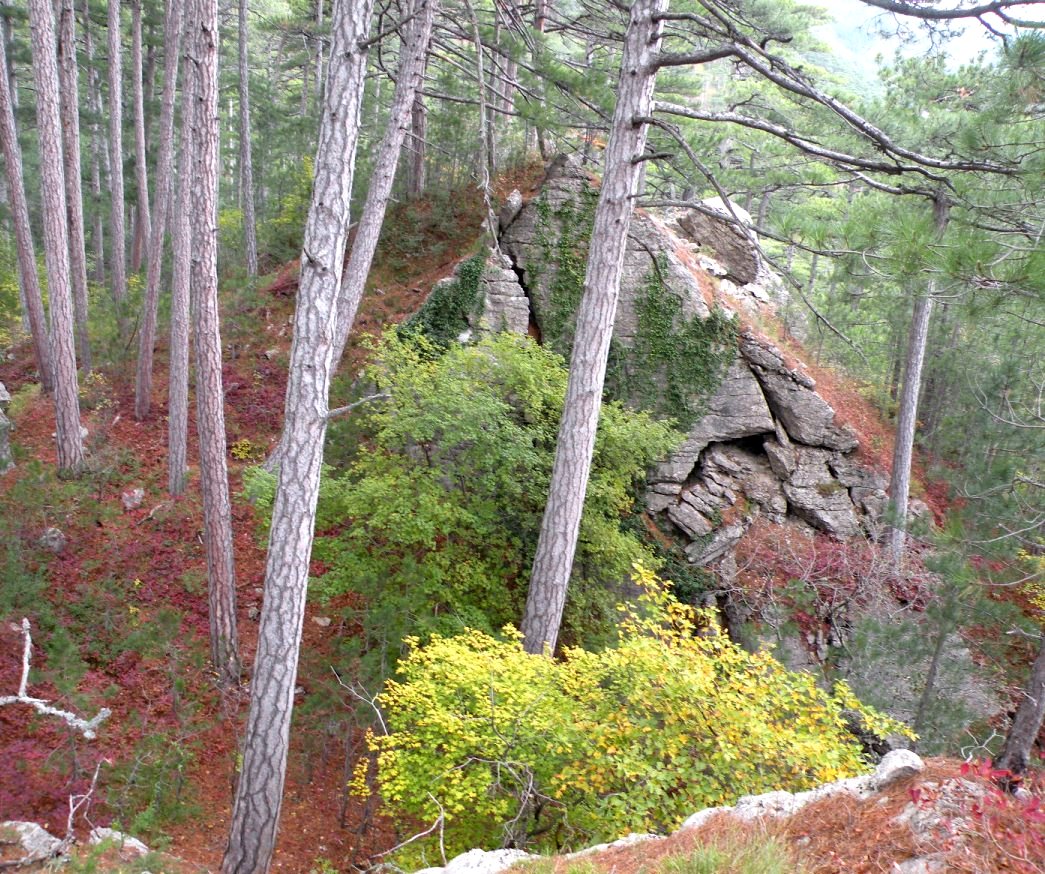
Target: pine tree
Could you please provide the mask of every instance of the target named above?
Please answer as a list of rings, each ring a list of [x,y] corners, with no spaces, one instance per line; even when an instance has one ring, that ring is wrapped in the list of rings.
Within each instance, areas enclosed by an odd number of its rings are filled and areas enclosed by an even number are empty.
[[[63,164],[57,53],[54,19],[50,0],[30,0],[29,9],[41,160],[41,181],[45,260],[47,269],[51,324],[51,357],[54,368],[57,453],[57,464],[60,472],[77,475],[84,463],[84,449],[81,431],[69,262],[69,242]]]
[[[338,295],[342,278],[366,55],[362,43],[369,29],[373,0],[336,0],[332,10],[332,45],[327,93],[322,115],[313,196],[305,231],[286,402],[283,447],[270,531],[264,595],[243,754],[243,765],[236,791],[229,842],[221,867],[224,874],[257,874],[268,871],[274,849],[286,771],[290,727],[327,418]]]

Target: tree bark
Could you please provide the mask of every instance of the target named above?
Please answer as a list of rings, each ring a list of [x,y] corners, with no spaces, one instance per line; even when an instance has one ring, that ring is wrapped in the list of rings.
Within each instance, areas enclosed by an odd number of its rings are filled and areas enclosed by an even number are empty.
[[[64,171],[68,217],[70,269],[75,322],[75,337],[80,367],[85,373],[91,370],[91,357],[88,333],[88,299],[83,200],[82,191],[78,72],[75,35],[75,13],[73,0],[61,0],[59,16],[58,47],[59,71],[62,101],[62,120]]]
[[[189,169],[192,150],[192,104],[190,84],[192,76],[192,60],[188,51],[189,36],[194,32],[194,3],[189,2],[184,14],[185,45],[183,63],[183,92],[175,207],[172,212],[172,272],[168,402],[168,490],[173,497],[184,492],[187,473],[187,445],[189,341],[191,230],[189,223],[190,203]]]
[[[653,19],[667,8],[667,0],[634,0],[625,37],[617,100],[606,151],[606,165],[595,214],[582,300],[579,307],[564,410],[560,424],[548,500],[542,522],[522,626],[525,650],[533,654],[555,649],[573,561],[596,436],[609,349],[617,306],[627,237],[640,165],[635,162],[645,148],[647,125],[633,122],[636,117],[649,117],[656,74],[654,58],[660,46],[661,24]]]
[[[122,51],[120,21],[120,0],[108,0],[108,50],[110,179],[111,213],[110,233],[111,239],[111,261],[110,272],[112,297],[116,305],[121,337],[127,335],[126,312],[127,281],[126,276],[126,242],[124,218],[123,151],[122,130]]]
[[[135,162],[137,197],[135,236],[139,243],[136,247],[137,256],[132,267],[134,273],[140,269],[143,258],[148,259],[148,247],[151,237],[151,220],[149,208],[149,193],[145,128],[141,0],[132,0],[132,74],[134,110],[135,145]]]
[[[240,180],[246,265],[248,277],[256,277],[258,272],[258,261],[252,152],[251,119],[249,95],[247,0],[239,0],[238,43],[240,148]],[[319,18],[322,18],[322,0],[320,0]]]
[[[37,120],[41,167],[41,184],[45,261],[47,269],[51,326],[51,358],[54,369],[57,452],[59,473],[78,474],[83,465],[84,455],[78,399],[78,389],[69,267],[69,241],[63,165],[58,72],[55,28],[50,0],[29,0],[28,7],[32,40],[33,68],[37,94]]]
[[[153,359],[166,227],[169,208],[174,130],[174,109],[182,20],[182,0],[168,0],[165,21],[164,85],[162,94],[156,180],[150,242],[148,248],[148,258],[145,293],[139,336],[139,349],[136,379],[135,416],[140,421],[147,416],[151,405]]]
[[[322,114],[314,189],[305,231],[286,399],[284,451],[280,466],[271,523],[263,605],[243,753],[243,765],[236,791],[229,842],[222,864],[224,874],[258,874],[269,870],[276,838],[286,770],[289,735],[326,427],[338,295],[342,279],[366,56],[359,44],[368,32],[373,0],[335,0],[332,11],[332,42],[325,105]]]
[[[890,499],[888,545],[890,555],[894,564],[899,564],[904,550],[906,537],[905,532],[910,486],[910,478],[914,439],[917,425],[918,398],[933,302],[933,282],[928,292],[916,300],[910,328],[904,380],[899,402],[899,412],[893,461],[889,487]]]
[[[218,62],[218,0],[197,0],[198,12],[189,50],[196,63],[191,92],[193,125],[191,173],[191,201],[192,257],[190,280],[194,314],[194,339],[196,355],[196,390],[201,486],[204,508],[204,541],[208,571],[211,658],[222,686],[233,686],[239,682],[240,670],[236,629],[233,542],[227,468],[217,276],[217,202],[219,169]]]
[[[53,369],[46,322],[27,202],[25,192],[21,152],[15,125],[12,81],[7,74],[7,53],[6,40],[0,38],[0,147],[3,153],[8,182],[8,193],[17,254],[20,286],[42,389],[46,395],[54,392]]]
[[[421,12],[405,25],[399,63],[395,77],[396,85],[387,125],[372,173],[366,200],[356,230],[350,257],[342,282],[339,297],[336,336],[332,362],[335,370],[342,357],[346,342],[359,305],[377,246],[403,143],[410,125],[411,111],[422,83],[424,67],[434,19],[440,0],[413,0],[406,13]]]
[[[93,117],[90,124],[91,134],[91,183],[93,216],[92,231],[92,246],[94,253],[94,269],[93,276],[96,283],[103,284],[105,280],[104,222],[102,206],[102,162],[106,147],[99,122],[102,112],[99,78],[94,65],[94,54],[93,39],[90,25],[89,0],[84,0],[82,13],[84,22],[84,35],[88,74],[88,102]]]
[[[427,112],[423,96],[420,90],[415,94],[411,110],[411,153],[407,183],[407,194],[410,199],[419,198],[424,192],[426,185]]]
[[[1045,718],[1045,637],[1043,639],[1026,685],[1022,691],[1022,697],[1001,752],[995,764],[996,768],[1007,770],[1017,777],[1029,767],[1031,751]]]

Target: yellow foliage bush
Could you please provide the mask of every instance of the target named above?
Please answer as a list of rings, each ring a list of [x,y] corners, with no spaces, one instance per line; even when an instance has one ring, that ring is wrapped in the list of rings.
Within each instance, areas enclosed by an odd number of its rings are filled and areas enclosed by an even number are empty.
[[[749,654],[718,633],[713,616],[679,604],[651,572],[637,567],[634,579],[644,592],[635,605],[622,605],[619,640],[601,653],[568,649],[561,661],[524,653],[518,632],[508,627],[500,640],[472,629],[454,637],[435,636],[399,662],[399,679],[389,682],[379,699],[386,713],[387,736],[370,735],[370,748],[378,753],[378,782],[387,811],[407,821],[433,823],[439,819],[448,855],[477,846],[524,846],[550,850],[618,837],[631,831],[665,832],[700,808],[734,802],[741,795],[781,789],[798,790],[862,772],[866,767],[859,744],[847,731],[843,710],[859,710],[868,729],[883,736],[905,728],[861,705],[843,683],[828,695],[809,674],[790,672],[766,653]],[[430,861],[440,828],[426,840],[408,845],[409,862]],[[365,767],[355,774],[354,790],[365,793]]]

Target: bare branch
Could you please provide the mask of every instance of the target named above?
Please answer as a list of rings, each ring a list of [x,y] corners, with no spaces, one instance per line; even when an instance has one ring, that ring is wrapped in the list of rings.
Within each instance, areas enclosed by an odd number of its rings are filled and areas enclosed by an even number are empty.
[[[0,696],[0,706],[21,703],[29,705],[44,715],[53,716],[65,722],[71,727],[83,734],[86,739],[95,739],[96,731],[100,724],[112,714],[108,708],[102,708],[93,719],[87,721],[70,712],[59,709],[45,701],[28,695],[27,688],[32,645],[29,619],[23,618],[21,628],[24,638],[24,645],[21,676],[18,693],[12,696]]]

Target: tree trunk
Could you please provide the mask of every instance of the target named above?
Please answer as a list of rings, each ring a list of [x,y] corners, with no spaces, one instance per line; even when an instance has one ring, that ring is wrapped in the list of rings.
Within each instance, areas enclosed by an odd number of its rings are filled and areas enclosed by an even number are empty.
[[[175,204],[172,214],[172,260],[168,408],[168,490],[173,497],[181,494],[185,489],[187,470],[187,444],[190,289],[191,229],[189,224],[190,202],[190,162],[192,150],[192,122],[190,82],[192,77],[192,63],[187,44],[194,29],[194,2],[189,2],[184,17],[185,44],[183,63],[183,92],[177,178],[178,184]]]
[[[62,127],[65,183],[68,217],[70,270],[75,321],[75,337],[80,367],[85,373],[91,370],[91,358],[88,334],[88,299],[83,200],[82,196],[79,115],[79,92],[75,34],[75,14],[73,0],[61,0],[59,18],[58,45],[59,72],[62,97]]]
[[[6,40],[0,38],[0,147],[3,153],[8,182],[8,193],[17,254],[20,287],[31,336],[42,389],[46,395],[54,391],[53,370],[46,322],[27,202],[25,194],[21,153],[15,125],[12,82],[7,73],[7,51]]]
[[[667,0],[634,0],[626,33],[616,105],[607,146],[605,170],[596,209],[582,300],[579,307],[565,405],[559,429],[548,500],[542,522],[523,621],[524,647],[530,654],[555,648],[577,541],[594,446],[628,232],[640,165],[634,161],[644,152],[648,125],[635,123],[633,119],[650,115],[656,72],[653,59],[660,46],[661,24],[653,19],[667,8]]]
[[[928,292],[916,300],[909,334],[904,381],[901,393],[894,454],[889,487],[890,498],[888,548],[894,564],[899,564],[904,550],[906,519],[909,498],[910,478],[914,439],[917,423],[918,401],[922,371],[933,302],[933,282]]]
[[[192,257],[190,276],[196,357],[196,390],[201,486],[204,508],[204,542],[208,569],[211,658],[222,686],[233,686],[239,682],[240,670],[236,630],[233,542],[227,470],[217,278],[217,202],[219,169],[218,62],[218,19],[217,0],[197,0],[198,15],[188,48],[196,63],[191,96],[193,124],[191,174],[191,221]]]
[[[1022,691],[1022,697],[1001,752],[995,764],[996,768],[1007,770],[1016,776],[1021,775],[1027,768],[1030,762],[1031,751],[1040,731],[1045,715],[1045,637],[1043,639],[1026,685]]]
[[[174,130],[174,109],[182,19],[182,0],[168,0],[165,21],[164,85],[162,94],[156,180],[150,242],[148,248],[148,260],[145,295],[139,337],[139,350],[136,381],[135,416],[140,421],[148,414],[151,404],[152,376],[158,304],[162,272],[165,234],[169,208]]]
[[[111,293],[117,308],[121,339],[127,336],[126,313],[127,280],[126,275],[126,245],[124,215],[123,154],[122,129],[122,51],[120,21],[120,0],[108,0],[108,51],[110,178],[111,212],[110,234],[111,238]]]
[[[279,471],[270,532],[264,596],[240,778],[237,785],[229,842],[222,864],[223,874],[259,874],[270,869],[284,787],[290,727],[322,460],[338,298],[343,268],[366,55],[359,44],[368,32],[373,0],[335,0],[332,11],[332,37],[326,102],[322,112],[313,195],[305,230],[286,401],[284,452]]]
[[[249,277],[256,277],[258,272],[258,258],[255,210],[255,199],[251,145],[252,144],[249,95],[247,0],[239,0],[238,45],[239,80],[240,164],[240,181],[246,266]],[[322,18],[322,0],[320,0],[319,18]]]
[[[407,10],[407,15],[420,9],[420,14],[405,25],[399,63],[395,77],[396,85],[385,133],[381,142],[371,177],[367,196],[356,231],[350,257],[340,289],[336,335],[332,365],[335,370],[340,361],[364,288],[377,246],[403,143],[410,125],[410,117],[417,93],[422,84],[423,72],[434,18],[440,0],[413,0]]]
[[[148,247],[151,236],[151,220],[149,208],[149,196],[145,128],[141,5],[141,0],[132,0],[132,72],[135,138],[135,161],[137,196],[135,237],[139,244],[135,246],[137,256],[132,267],[133,272],[140,270],[142,260],[148,257]]]
[[[407,184],[407,194],[410,199],[419,198],[424,192],[426,185],[427,110],[424,101],[423,95],[419,90],[415,94],[411,110],[411,152]]]
[[[84,455],[78,399],[78,390],[69,268],[69,242],[63,164],[56,40],[51,0],[29,0],[28,6],[32,41],[33,66],[36,88],[45,261],[47,269],[51,325],[51,358],[54,369],[57,452],[59,473],[77,474],[83,466]]]
[[[99,122],[102,112],[102,108],[97,70],[94,65],[93,39],[90,26],[89,0],[84,0],[83,9],[85,49],[88,73],[88,103],[93,117],[90,124],[91,132],[91,183],[93,216],[92,231],[92,246],[94,253],[94,281],[100,284],[105,283],[104,222],[102,204],[102,161],[106,148]]]

